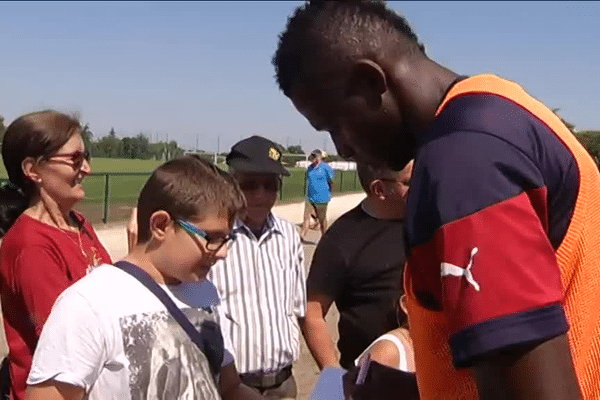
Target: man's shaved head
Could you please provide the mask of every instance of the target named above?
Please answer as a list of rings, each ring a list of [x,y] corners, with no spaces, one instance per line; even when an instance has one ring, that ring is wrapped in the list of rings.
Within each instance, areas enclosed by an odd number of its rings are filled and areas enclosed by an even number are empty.
[[[289,18],[286,28],[280,36],[277,50],[272,61],[275,67],[277,81],[281,90],[289,97],[293,85],[300,82],[317,83],[327,79],[327,73],[338,74],[349,65],[348,59],[368,58],[373,59],[395,55],[399,52],[420,52],[424,54],[424,48],[404,18],[387,8],[383,1],[309,1],[297,8],[293,15]]]

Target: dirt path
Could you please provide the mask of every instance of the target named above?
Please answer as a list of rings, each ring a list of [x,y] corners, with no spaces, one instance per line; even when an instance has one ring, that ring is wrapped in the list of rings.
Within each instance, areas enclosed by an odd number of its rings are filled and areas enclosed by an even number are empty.
[[[316,382],[319,372],[319,370],[305,342],[304,337],[301,340],[301,348],[299,360],[294,364],[293,371],[297,384],[298,390],[298,400],[308,400],[310,393]],[[337,326],[339,315],[334,303],[327,314],[326,320],[335,342],[338,341]],[[308,273],[310,262],[314,253],[316,245],[308,245],[304,244],[305,258],[305,265]],[[308,237],[309,240],[317,242],[319,235],[316,231],[310,231]]]
[[[299,393],[298,400],[307,400],[316,380],[319,371],[303,339],[302,340],[300,357],[294,366],[294,374],[296,378]],[[127,242],[125,230],[125,222],[103,225],[95,225],[97,235],[106,248],[113,260],[117,260],[125,256],[127,252]],[[329,223],[358,204],[366,196],[362,193],[334,196],[329,204],[327,213]],[[296,224],[301,223],[305,203],[293,203],[274,207],[273,212],[278,215]],[[337,310],[334,305],[328,313],[327,320],[336,342],[337,340],[337,327],[338,316]],[[305,256],[305,267],[308,271],[316,245],[309,244],[304,246]],[[0,356],[4,356],[7,352],[4,330],[0,328]],[[317,231],[310,231],[308,239],[316,243],[320,235]]]
[[[106,225],[96,224],[95,228],[99,238],[111,256],[112,260],[117,260],[125,256],[127,252],[127,239],[125,231],[126,222],[110,223]],[[342,214],[357,205],[365,196],[362,192],[352,194],[342,195],[333,197],[328,207],[327,217],[330,222],[334,220]],[[290,221],[297,224],[301,223],[303,215],[304,203],[291,203],[283,205],[276,205],[273,209],[273,213]]]

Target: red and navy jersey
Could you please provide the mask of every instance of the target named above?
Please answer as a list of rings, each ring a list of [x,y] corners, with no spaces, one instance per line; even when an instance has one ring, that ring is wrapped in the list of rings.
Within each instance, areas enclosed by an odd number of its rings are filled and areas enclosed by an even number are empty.
[[[600,311],[594,311],[589,322],[583,321],[582,300],[600,307],[600,297],[588,283],[582,290],[572,291],[577,277],[583,274],[600,275],[600,240],[581,234],[600,229],[600,178],[593,162],[574,137],[553,113],[515,84],[490,75],[482,75],[460,81],[450,90],[433,123],[419,143],[408,201],[406,236],[409,252],[406,281],[409,298],[409,320],[415,343],[417,373],[424,398],[470,398],[466,393],[477,395],[471,377],[457,369],[471,366],[478,357],[515,345],[541,342],[569,331],[569,325],[593,326],[584,333],[592,337],[595,323],[600,328]],[[600,338],[592,339],[592,352],[579,358],[578,343],[587,340],[577,328],[570,338],[582,389],[588,384],[581,382],[590,360],[600,361]],[[452,362],[442,372],[435,364]],[[589,250],[583,259],[578,249],[582,246]],[[600,372],[596,378],[584,377],[598,385]]]

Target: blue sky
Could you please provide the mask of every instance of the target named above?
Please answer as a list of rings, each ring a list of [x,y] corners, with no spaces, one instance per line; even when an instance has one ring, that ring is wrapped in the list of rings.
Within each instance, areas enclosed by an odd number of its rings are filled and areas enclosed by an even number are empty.
[[[47,108],[79,113],[83,123],[88,123],[96,136],[106,135],[112,126],[121,137],[144,133],[154,140],[176,139],[184,148],[195,148],[197,136],[200,149],[215,151],[219,142],[221,151],[227,151],[237,140],[255,134],[266,136],[284,145],[301,144],[307,152],[318,147],[333,151],[333,146],[327,134],[314,131],[276,87],[270,61],[286,18],[300,2],[241,2],[0,2],[0,113],[7,123],[24,113]],[[531,94],[552,108],[560,108],[560,115],[581,130],[600,128],[600,2],[389,2],[391,7],[406,17],[426,47],[429,57],[460,74],[494,73],[519,83]]]

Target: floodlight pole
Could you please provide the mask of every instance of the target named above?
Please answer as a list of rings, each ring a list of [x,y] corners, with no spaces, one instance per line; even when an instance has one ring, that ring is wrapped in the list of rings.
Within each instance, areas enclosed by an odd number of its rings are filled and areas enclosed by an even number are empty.
[[[218,155],[218,154],[220,150],[220,136],[218,136],[217,141],[217,150],[214,156],[214,164],[217,165]]]

